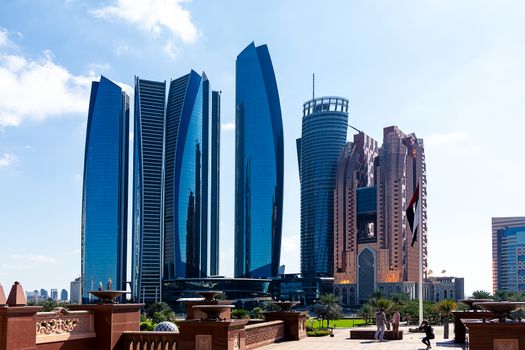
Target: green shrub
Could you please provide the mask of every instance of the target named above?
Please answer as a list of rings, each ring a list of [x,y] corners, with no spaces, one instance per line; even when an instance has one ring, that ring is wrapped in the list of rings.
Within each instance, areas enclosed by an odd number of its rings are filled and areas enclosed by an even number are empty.
[[[144,322],[140,322],[140,330],[143,331],[153,331],[155,326],[155,324],[153,322],[149,321],[142,321]]]
[[[250,317],[248,311],[244,309],[232,309],[231,312],[231,318],[234,319],[241,319],[248,318]]]
[[[326,336],[330,335],[331,334],[331,330],[329,329],[316,329],[318,330],[311,331],[307,331],[307,336],[313,337]]]

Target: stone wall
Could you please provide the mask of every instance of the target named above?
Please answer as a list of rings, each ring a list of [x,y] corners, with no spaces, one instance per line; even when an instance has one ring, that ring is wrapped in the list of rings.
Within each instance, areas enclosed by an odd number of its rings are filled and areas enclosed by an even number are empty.
[[[285,321],[271,321],[269,322],[264,322],[245,326],[245,333],[246,341],[245,339],[246,350],[258,348],[278,341],[284,339],[285,333]]]

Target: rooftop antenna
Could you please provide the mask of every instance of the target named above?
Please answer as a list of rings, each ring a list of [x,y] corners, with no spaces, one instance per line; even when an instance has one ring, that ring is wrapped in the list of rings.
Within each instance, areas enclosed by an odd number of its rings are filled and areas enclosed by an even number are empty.
[[[315,98],[315,73],[312,73],[312,102]]]

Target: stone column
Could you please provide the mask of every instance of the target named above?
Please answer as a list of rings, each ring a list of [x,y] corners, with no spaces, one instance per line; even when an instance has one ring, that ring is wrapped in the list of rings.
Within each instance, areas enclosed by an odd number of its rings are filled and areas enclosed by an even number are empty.
[[[241,350],[245,349],[245,326],[249,320],[204,321],[190,320],[179,322],[178,326],[180,333],[180,345],[177,343],[177,349],[186,350]]]
[[[0,350],[32,350],[36,349],[36,314],[42,307],[37,307],[25,306],[27,303],[24,291],[20,283],[15,282],[6,301],[7,305],[0,306]],[[0,294],[5,300],[5,295],[3,295],[3,289]]]
[[[285,340],[298,340],[306,338],[306,312],[287,311],[287,312],[264,312],[265,321],[270,321],[281,320],[285,322]]]
[[[485,311],[480,311],[466,310],[464,311],[453,311],[454,319],[454,342],[457,343],[464,344],[466,341],[466,329],[464,324],[460,319],[486,319],[488,320],[496,316],[491,312]]]
[[[140,310],[144,304],[89,304],[85,305],[71,305],[71,310],[85,310],[93,312],[94,316],[94,323],[96,335],[96,350],[119,350],[121,345],[119,342],[121,336],[124,331],[140,331]]]

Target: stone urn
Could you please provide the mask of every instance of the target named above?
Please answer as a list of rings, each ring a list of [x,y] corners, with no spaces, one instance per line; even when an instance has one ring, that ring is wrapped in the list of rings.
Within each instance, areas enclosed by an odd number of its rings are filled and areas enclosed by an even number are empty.
[[[279,306],[283,312],[290,312],[292,311],[291,309],[296,305],[300,303],[297,301],[276,301],[278,302],[273,302],[274,304]]]
[[[218,322],[223,320],[218,316],[222,313],[235,307],[234,305],[222,305],[219,304],[215,305],[193,305],[193,310],[198,310],[206,314],[207,318],[203,320],[205,321],[214,321]]]
[[[502,301],[500,302],[476,302],[472,305],[479,307],[484,310],[490,311],[498,318],[499,322],[506,322],[507,318],[511,318],[510,315],[511,312],[521,307],[525,306],[525,302],[514,302]]]

